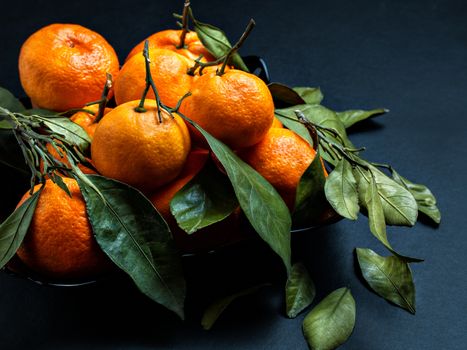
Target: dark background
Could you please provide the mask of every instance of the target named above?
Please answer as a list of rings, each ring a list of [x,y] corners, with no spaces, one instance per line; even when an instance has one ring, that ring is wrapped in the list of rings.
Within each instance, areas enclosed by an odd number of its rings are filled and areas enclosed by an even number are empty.
[[[394,228],[389,229],[390,240],[401,252],[427,259],[424,263],[412,266],[417,290],[417,316],[391,305],[367,289],[356,274],[353,253],[354,247],[368,247],[385,254],[368,230],[366,218],[362,217],[356,222],[344,221],[326,228],[295,235],[296,254],[306,262],[318,287],[317,301],[336,288],[349,285],[357,303],[357,320],[354,332],[344,349],[465,349],[467,340],[467,233],[466,180],[467,138],[467,1],[245,1],[194,1],[194,12],[200,19],[222,27],[234,42],[251,16],[258,24],[242,50],[242,54],[258,54],[267,60],[273,80],[296,86],[320,86],[325,94],[325,105],[335,109],[387,107],[390,113],[353,131],[351,137],[355,144],[368,146],[367,159],[389,163],[408,178],[428,185],[437,196],[443,216],[440,228],[421,223],[412,229]],[[187,322],[183,323],[144,297],[126,279],[110,279],[93,286],[71,289],[44,287],[0,273],[0,349],[83,349],[147,349],[151,348],[204,349],[306,349],[306,344],[301,333],[303,314],[294,320],[285,319],[281,284],[277,283],[235,303],[209,333],[199,327],[200,312],[210,297],[229,291],[255,280],[267,280],[276,274],[277,265],[263,249],[257,255],[229,251],[220,257],[205,257],[188,261],[187,268],[191,272]],[[37,29],[52,22],[78,23],[101,33],[114,47],[122,61],[134,45],[153,32],[174,27],[171,12],[179,12],[183,1],[12,1],[2,7],[2,24],[0,32],[0,84],[19,96],[23,95],[17,72],[17,57],[22,42]],[[6,190],[1,190],[0,195],[4,202]]]

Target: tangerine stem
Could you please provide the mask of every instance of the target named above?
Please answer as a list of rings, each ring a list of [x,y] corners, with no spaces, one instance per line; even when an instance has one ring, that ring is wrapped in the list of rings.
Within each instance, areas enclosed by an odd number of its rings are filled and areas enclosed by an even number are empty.
[[[189,31],[188,26],[188,17],[190,4],[190,0],[185,0],[182,16],[182,32],[180,38],[180,44],[175,48],[180,49],[185,48],[185,42],[186,36]]]
[[[101,99],[99,102],[98,113],[96,118],[94,122],[97,123],[101,120],[104,114],[106,106],[108,102],[108,95],[112,86],[112,76],[110,73],[106,73],[106,80],[102,94]]]
[[[223,63],[220,69],[216,74],[220,76],[224,74],[225,68],[231,59],[232,56],[237,52],[249,35],[255,26],[256,24],[254,20],[252,19],[251,18],[244,32],[240,38],[237,42],[229,51],[226,55],[224,59]]]
[[[150,69],[149,46],[149,42],[150,41],[146,40],[144,46],[143,55],[145,59],[146,79],[146,85],[141,99],[139,105],[135,109],[136,112],[141,113],[147,112],[145,108],[144,109],[144,104],[149,88],[153,88],[152,89],[155,95],[156,104],[157,108],[158,115],[158,119],[160,123],[162,122],[161,107],[161,103],[159,94],[152,77]]]

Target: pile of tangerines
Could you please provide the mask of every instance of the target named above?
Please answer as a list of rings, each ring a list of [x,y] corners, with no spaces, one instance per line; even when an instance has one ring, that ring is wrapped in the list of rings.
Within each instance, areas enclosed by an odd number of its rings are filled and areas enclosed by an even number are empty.
[[[94,168],[80,167],[84,172],[95,173],[124,182],[138,189],[148,197],[170,226],[174,239],[181,251],[190,252],[202,246],[218,244],[231,239],[241,231],[238,223],[241,213],[238,209],[225,220],[189,236],[179,228],[170,210],[170,202],[174,195],[198,173],[207,162],[215,162],[202,135],[178,115],[157,108],[157,98],[166,106],[174,108],[178,103],[181,112],[219,140],[225,143],[275,187],[292,210],[297,186],[302,175],[315,157],[315,151],[309,144],[275,119],[273,99],[267,85],[255,75],[221,63],[200,67],[199,62],[213,62],[214,58],[201,42],[196,33],[182,30],[164,30],[148,37],[150,71],[160,96],[149,90],[142,106],[141,99],[146,87],[146,61],[143,55],[144,41],[134,47],[121,67],[114,49],[100,34],[81,26],[69,24],[53,24],[36,31],[23,44],[19,58],[19,70],[21,82],[34,107],[55,111],[63,111],[86,108],[71,116],[71,120],[80,125],[88,134],[91,140],[90,162]],[[87,217],[85,203],[75,179],[63,178],[71,193],[71,197],[49,179],[41,193],[28,234],[18,252],[19,258],[30,268],[46,276],[57,278],[80,278],[106,271],[111,265],[96,243]],[[97,105],[87,106],[89,102],[99,100],[106,84],[115,103],[115,108],[106,108],[99,119]],[[109,84],[109,76],[113,78],[112,88]],[[27,193],[20,204],[30,197]]]

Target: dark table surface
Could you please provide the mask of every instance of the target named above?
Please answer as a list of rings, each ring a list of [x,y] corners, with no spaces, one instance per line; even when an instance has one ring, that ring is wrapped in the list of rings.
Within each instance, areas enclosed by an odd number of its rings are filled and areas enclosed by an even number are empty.
[[[426,259],[424,263],[412,266],[417,292],[417,316],[389,304],[370,291],[356,275],[353,252],[354,247],[368,247],[385,254],[368,230],[366,218],[362,217],[356,222],[344,221],[325,228],[295,235],[294,246],[310,270],[318,289],[317,300],[338,287],[349,286],[357,302],[357,320],[354,332],[344,349],[465,349],[467,341],[467,209],[466,202],[467,118],[467,2],[463,1],[255,1],[240,0],[229,2],[194,0],[193,6],[199,18],[222,27],[233,40],[239,36],[250,17],[256,18],[257,26],[242,50],[242,54],[258,54],[267,60],[273,80],[296,86],[320,86],[325,94],[324,104],[335,109],[387,107],[390,113],[353,131],[351,137],[355,144],[369,146],[365,156],[371,160],[388,162],[409,178],[428,185],[438,197],[443,219],[439,229],[419,222],[413,229],[389,229],[390,239],[399,250]],[[0,273],[0,349],[148,349],[152,348],[203,349],[306,349],[306,344],[301,333],[303,314],[294,320],[285,319],[281,284],[277,283],[235,303],[209,333],[199,327],[199,314],[210,296],[234,288],[245,281],[265,280],[274,275],[277,265],[263,249],[256,257],[248,248],[245,254],[230,252],[220,257],[208,257],[186,262],[191,272],[188,306],[189,318],[183,323],[139,294],[127,279],[111,279],[88,287],[65,289],[41,286]],[[173,26],[172,12],[180,10],[182,1],[12,1],[2,7],[2,29],[0,33],[0,84],[19,96],[23,94],[17,72],[17,57],[21,43],[36,29],[53,22],[79,23],[100,33],[113,45],[122,60],[133,46],[150,33]],[[1,201],[5,200],[5,190],[1,190]]]

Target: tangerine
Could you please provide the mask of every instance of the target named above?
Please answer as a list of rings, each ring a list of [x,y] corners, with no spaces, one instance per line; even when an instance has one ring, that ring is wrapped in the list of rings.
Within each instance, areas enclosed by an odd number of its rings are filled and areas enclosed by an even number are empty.
[[[199,125],[213,136],[234,149],[251,146],[259,142],[266,134],[273,122],[274,116],[274,106],[271,94],[266,84],[255,75],[235,69],[228,69],[221,76],[211,71],[200,76],[193,83],[191,91],[192,95],[186,98],[182,104],[180,111]],[[193,137],[200,141],[200,133],[190,126]]]
[[[91,101],[99,100],[106,78],[107,73],[117,76],[119,69],[118,58],[114,50],[102,36],[95,32],[79,25],[71,24],[63,24],[55,23],[42,28],[31,35],[22,46],[19,57],[19,72],[21,83],[26,93],[31,99],[34,106],[57,111],[63,111],[80,107]]]
[[[315,157],[316,152],[311,145],[291,130],[283,128],[271,128],[263,139],[258,144],[240,151],[239,156],[257,171],[269,182],[273,185],[291,210],[294,208],[297,187],[302,176]]]
[[[165,49],[154,49],[149,51],[150,67],[151,74],[155,84],[157,86],[162,103],[170,107],[175,107],[180,99],[191,89],[192,80],[192,76],[187,74],[190,63],[188,59],[172,51]],[[117,105],[138,99],[141,97],[146,85],[146,79],[145,58],[141,53],[130,58],[123,66],[115,82],[114,86],[115,98]],[[153,99],[156,97],[151,89],[146,97]]]
[[[36,208],[27,234],[17,253],[22,262],[30,269],[48,277],[61,279],[66,278],[81,278],[95,276],[109,270],[111,266],[110,261],[102,251],[95,240],[87,215],[85,203],[76,180],[69,178],[62,178],[71,193],[71,197],[57,185],[48,179],[39,196]],[[20,206],[30,195],[28,191],[17,205]],[[34,186],[34,192],[38,191],[41,185]]]
[[[165,110],[161,108],[161,121],[159,121],[156,101],[147,99],[144,104],[145,112],[136,112],[139,101],[131,101],[120,105],[104,116],[97,126],[91,146],[91,157],[96,168],[102,175],[122,181],[144,191],[151,191],[172,181],[179,175],[184,165],[191,147],[189,132],[181,116],[171,114]]]

